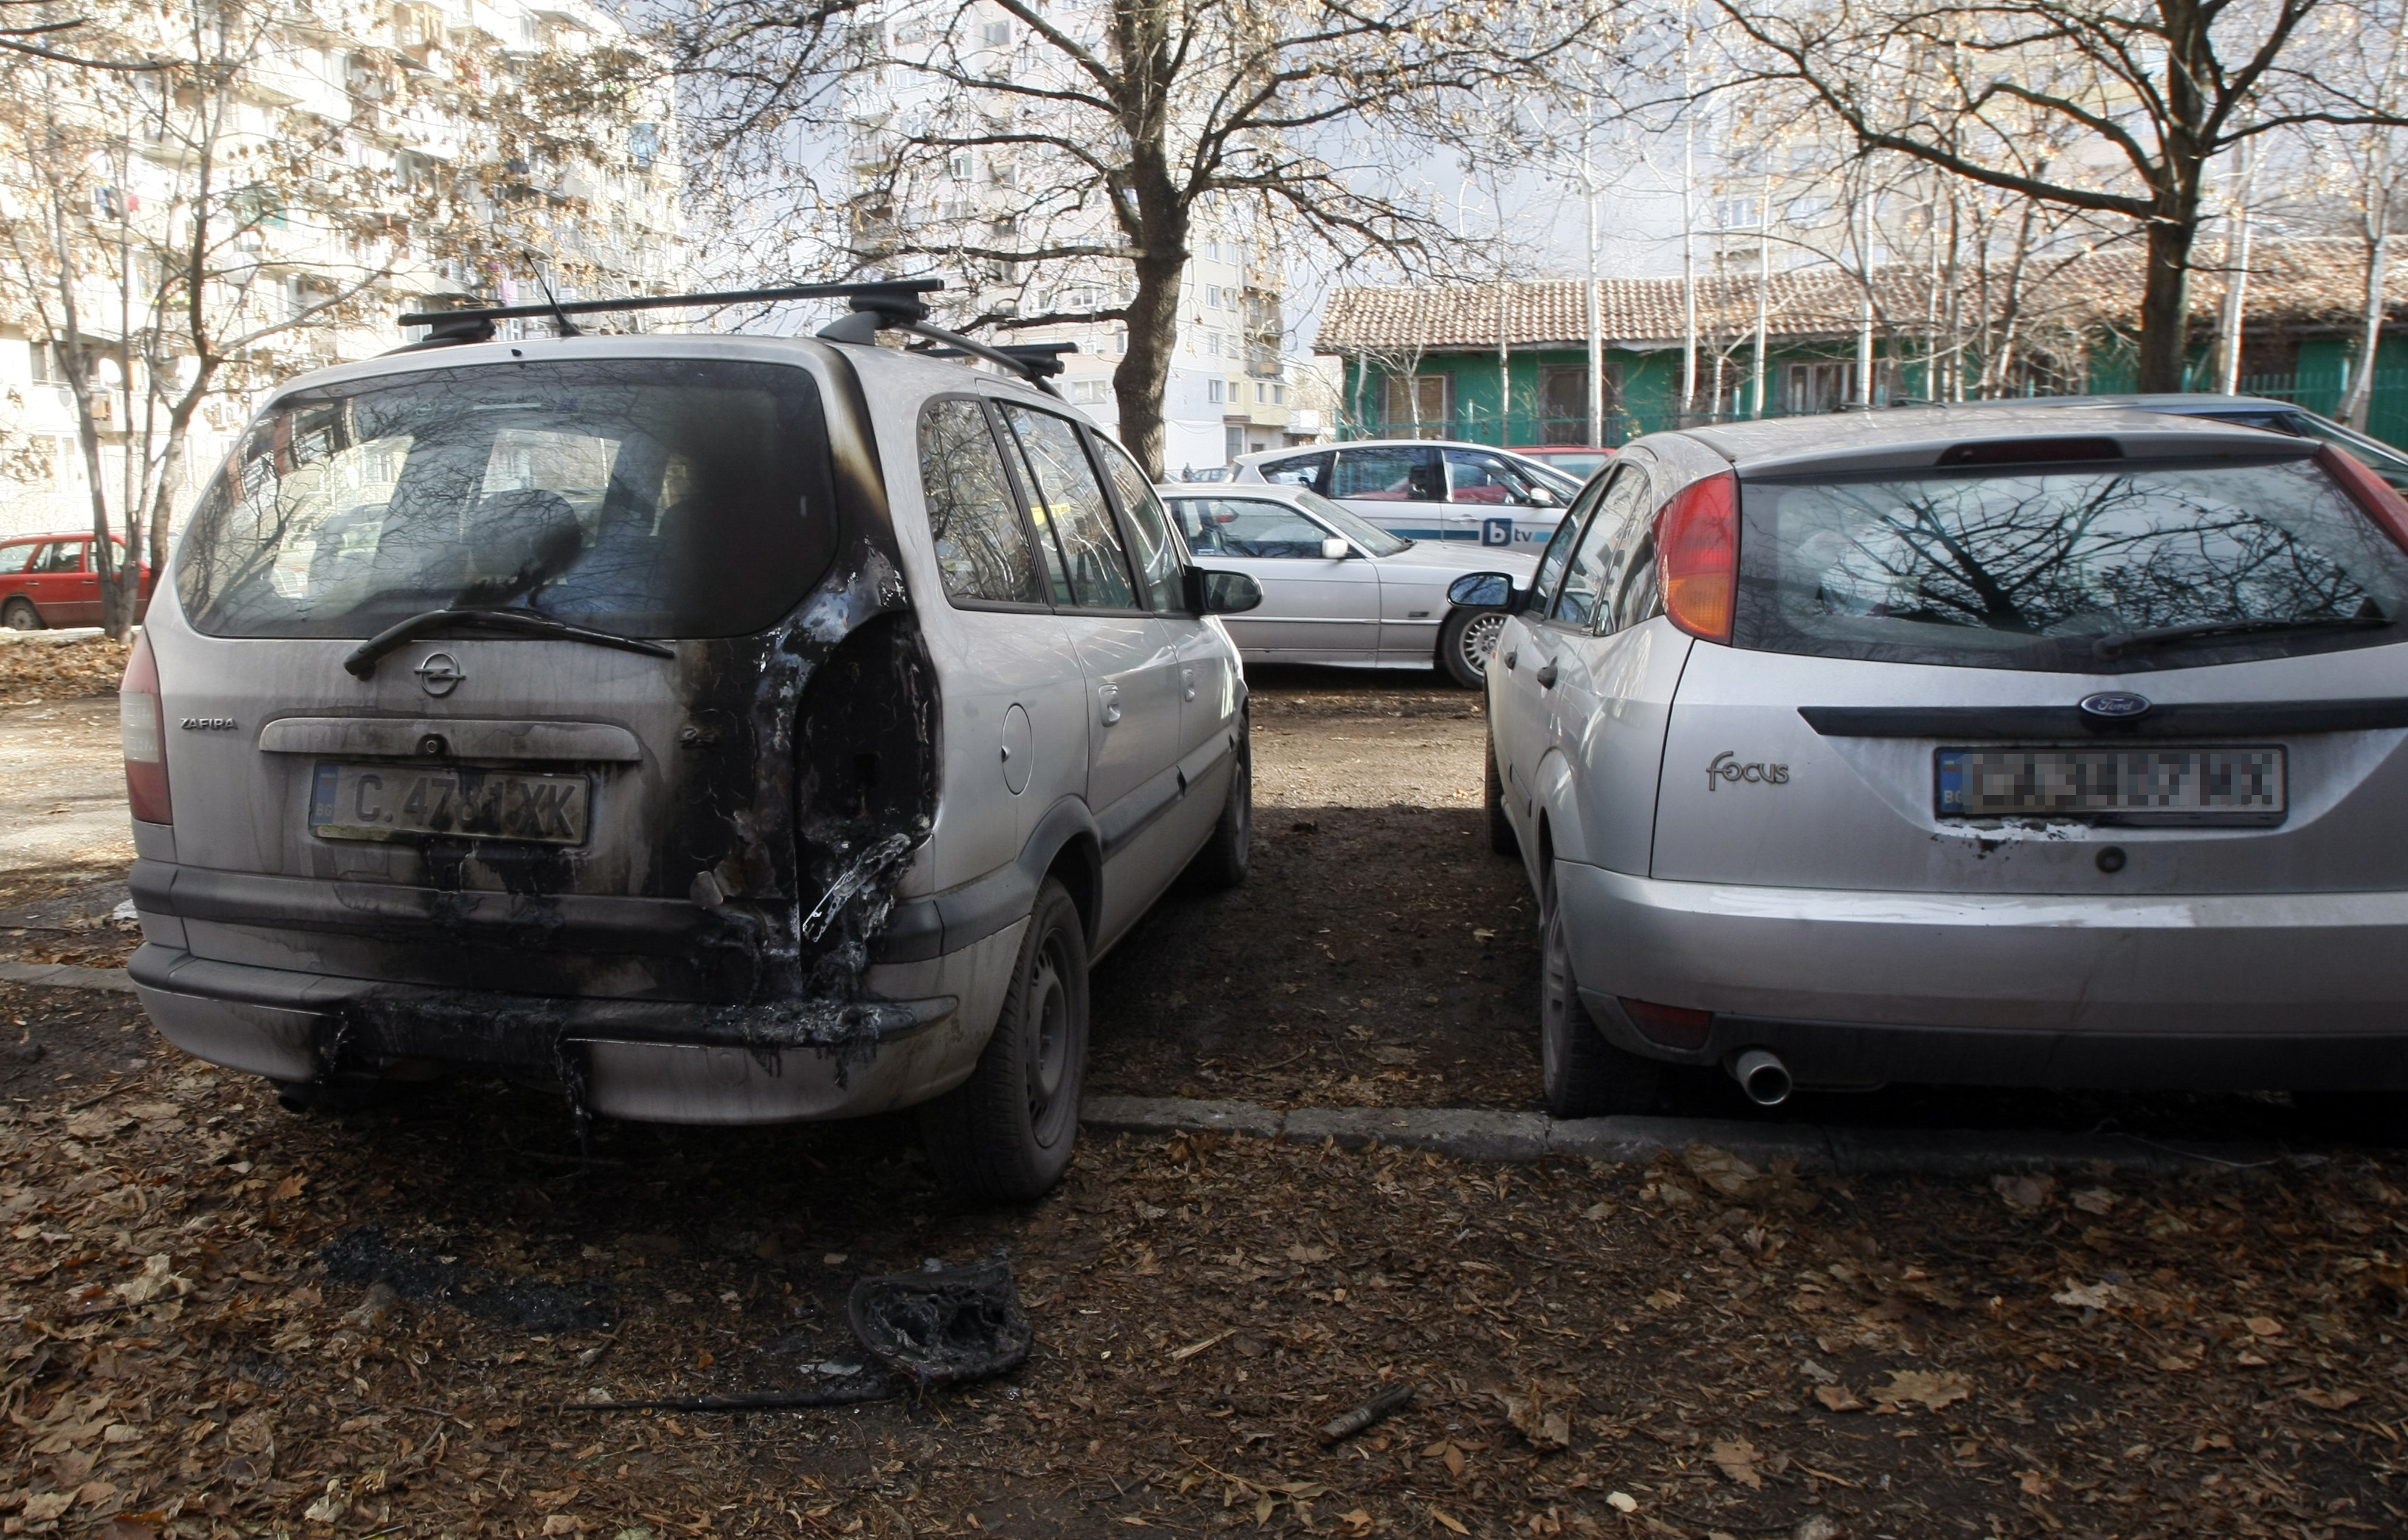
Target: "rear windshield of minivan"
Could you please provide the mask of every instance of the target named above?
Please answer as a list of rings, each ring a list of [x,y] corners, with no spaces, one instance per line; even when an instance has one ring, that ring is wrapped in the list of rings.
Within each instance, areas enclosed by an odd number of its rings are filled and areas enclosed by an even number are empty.
[[[1742,483],[1741,593],[1733,642],[1742,648],[1837,658],[2045,671],[2114,671],[2180,666],[2402,640],[2400,630],[2380,623],[2408,614],[2408,558],[2311,458],[2248,463],[2113,464],[1790,478]],[[2220,628],[2185,636],[2143,635],[2186,627]]]
[[[752,363],[622,359],[438,367],[291,396],[252,426],[208,492],[178,559],[178,593],[194,626],[211,636],[365,637],[411,614],[453,606],[522,607],[622,635],[651,637],[739,635],[770,627],[797,604],[832,559],[835,539],[824,429],[814,382],[802,369]]]

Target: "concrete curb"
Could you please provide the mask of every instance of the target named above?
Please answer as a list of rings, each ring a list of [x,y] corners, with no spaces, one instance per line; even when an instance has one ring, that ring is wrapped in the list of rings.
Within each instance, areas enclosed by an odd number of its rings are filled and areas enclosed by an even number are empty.
[[[1699,1144],[1713,1146],[1761,1167],[1787,1159],[1799,1170],[1855,1176],[1892,1175],[1978,1178],[2004,1170],[2101,1164],[2130,1173],[2168,1173],[2207,1165],[2259,1165],[2285,1160],[2312,1164],[2323,1157],[2291,1156],[2271,1146],[2215,1144],[2179,1148],[2131,1136],[2063,1134],[2051,1133],[1862,1129],[1647,1117],[1619,1117],[1557,1121],[1541,1113],[1484,1111],[1476,1109],[1298,1108],[1283,1113],[1255,1104],[1163,1098],[1093,1097],[1082,1105],[1082,1122],[1090,1131],[1160,1134],[1214,1131],[1307,1144],[1332,1141],[1345,1148],[1385,1147],[1419,1149],[1477,1161],[1526,1162],[1549,1156],[1577,1156],[1639,1163]]]
[[[0,981],[39,986],[131,993],[136,990],[122,969],[92,968],[66,964],[46,964],[0,962]]]

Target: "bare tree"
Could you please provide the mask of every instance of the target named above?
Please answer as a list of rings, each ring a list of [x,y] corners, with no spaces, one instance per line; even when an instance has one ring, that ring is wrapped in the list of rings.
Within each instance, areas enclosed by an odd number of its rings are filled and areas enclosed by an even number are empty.
[[[42,56],[0,64],[0,304],[22,315],[58,352],[74,406],[107,629],[122,636],[138,613],[140,569],[165,550],[188,477],[194,426],[205,407],[336,357],[333,334],[383,307],[401,264],[446,257],[505,272],[590,269],[578,208],[535,184],[551,165],[594,156],[636,99],[595,83],[627,71],[608,50],[509,68],[468,50],[445,64],[480,89],[441,103],[466,142],[462,172],[408,176],[345,156],[341,125],[299,110],[261,124],[262,72],[290,66],[301,40],[340,34],[309,0],[249,0],[249,4],[185,5],[95,29],[93,46],[131,49],[137,23],[150,63],[142,73],[100,73]],[[104,438],[122,458],[114,487],[105,466]],[[394,97],[355,81],[368,105]]]
[[[1182,276],[1200,218],[1244,220],[1269,249],[1295,244],[1420,272],[1445,266],[1453,237],[1393,169],[1463,128],[1482,92],[1526,86],[1569,50],[1611,33],[1612,0],[1540,0],[1508,8],[1470,0],[1089,0],[1050,7],[1038,0],[925,0],[873,9],[860,0],[722,0],[685,28],[683,51],[707,82],[700,105],[725,144],[772,145],[825,117],[837,76],[856,102],[853,243],[841,264],[885,270],[940,263],[973,269],[982,287],[963,325],[1125,321],[1129,345],[1113,376],[1123,438],[1150,473],[1161,471],[1164,396],[1178,335]],[[1058,304],[1052,288],[1101,289],[1107,303]],[[871,93],[891,104],[882,123],[857,105]]]
[[[1756,66],[1769,78],[1799,84],[1867,148],[1910,156],[1957,176],[2043,202],[2133,222],[2148,247],[2138,342],[2140,390],[2178,391],[2183,382],[2191,250],[2204,217],[2208,165],[2229,148],[2274,130],[2304,124],[2400,125],[2408,118],[2324,68],[2327,40],[2312,27],[2343,0],[2276,0],[2243,8],[2227,0],[1831,0],[1809,7],[1791,0],[1716,0],[1759,52]],[[2034,115],[2079,131],[2098,152],[2039,164],[2020,129]],[[2368,24],[2399,29],[2398,0],[2367,0]]]

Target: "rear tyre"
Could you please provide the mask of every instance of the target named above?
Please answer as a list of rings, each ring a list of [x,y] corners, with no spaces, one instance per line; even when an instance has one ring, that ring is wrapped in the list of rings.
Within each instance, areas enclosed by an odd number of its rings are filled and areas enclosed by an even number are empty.
[[[2291,1094],[2294,1105],[2321,1135],[2383,1148],[2408,1147],[2408,1093],[2393,1091],[2298,1091]]]
[[[1066,887],[1050,877],[1040,886],[1007,997],[991,1037],[969,1078],[953,1091],[923,1105],[920,1116],[924,1140],[936,1174],[947,1190],[961,1199],[990,1202],[1033,1201],[1053,1187],[1068,1166],[1076,1138],[1088,1035],[1088,951],[1081,916]]]
[[[1254,735],[1253,720],[1243,711],[1238,712],[1238,759],[1229,773],[1229,791],[1221,801],[1221,821],[1212,825],[1212,834],[1187,868],[1199,887],[1219,891],[1234,888],[1246,879],[1246,868],[1253,863],[1254,848]]]
[[[1468,689],[1482,689],[1489,659],[1494,652],[1505,623],[1506,612],[1500,609],[1460,607],[1451,610],[1440,631],[1438,664],[1458,686]]]
[[[1662,1065],[1613,1047],[1598,1030],[1578,995],[1570,962],[1566,921],[1558,897],[1554,863],[1546,866],[1541,901],[1541,1039],[1543,1097],[1550,1113],[1559,1119],[1643,1113],[1653,1105],[1662,1078]]]
[[[32,631],[45,628],[37,610],[30,601],[22,597],[13,597],[0,610],[0,627],[14,631]]]
[[[1492,851],[1501,856],[1512,856],[1519,853],[1518,839],[1505,811],[1503,783],[1496,760],[1492,742],[1485,755],[1485,800],[1488,838]]]

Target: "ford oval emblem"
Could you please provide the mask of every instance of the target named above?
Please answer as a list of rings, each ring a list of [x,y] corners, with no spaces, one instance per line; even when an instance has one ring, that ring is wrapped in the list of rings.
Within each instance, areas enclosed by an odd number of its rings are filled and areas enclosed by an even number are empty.
[[[2152,709],[2152,701],[2136,693],[2114,692],[2093,693],[2079,702],[2079,708],[2088,716],[2109,720],[2128,720],[2144,715]]]

